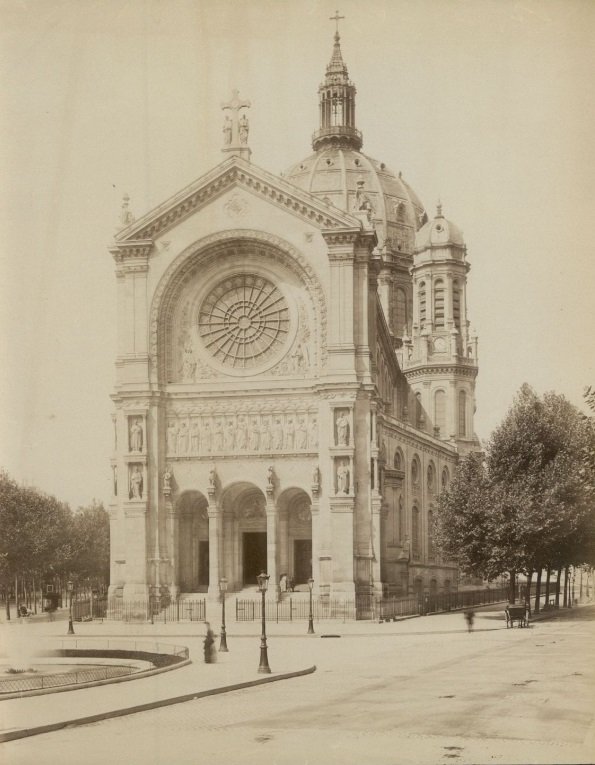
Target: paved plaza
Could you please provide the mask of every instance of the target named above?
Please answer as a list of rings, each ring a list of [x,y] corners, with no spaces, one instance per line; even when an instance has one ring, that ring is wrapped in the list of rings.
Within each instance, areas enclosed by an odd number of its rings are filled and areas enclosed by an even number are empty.
[[[467,633],[461,613],[418,618],[396,623],[316,623],[316,636],[305,636],[306,623],[269,624],[269,657],[274,677],[317,665],[314,673],[34,736],[0,745],[0,758],[5,765],[72,763],[117,763],[153,765],[164,763],[237,763],[273,765],[440,763],[590,763],[595,761],[595,716],[592,703],[595,684],[595,606],[581,607],[523,629],[506,630],[499,606],[478,611],[474,633]],[[112,709],[129,707],[135,701],[179,696],[191,688],[200,691],[258,678],[259,643],[257,623],[228,624],[230,653],[213,666],[201,662],[201,624],[133,625],[94,622],[76,625],[77,637],[146,637],[188,645],[193,664],[149,680],[138,680],[106,687],[0,703],[1,728],[31,725],[43,708],[68,709],[72,720],[83,716],[96,705],[99,691],[108,699]],[[56,635],[63,634],[64,622],[30,626]],[[9,708],[23,719],[8,719]]]

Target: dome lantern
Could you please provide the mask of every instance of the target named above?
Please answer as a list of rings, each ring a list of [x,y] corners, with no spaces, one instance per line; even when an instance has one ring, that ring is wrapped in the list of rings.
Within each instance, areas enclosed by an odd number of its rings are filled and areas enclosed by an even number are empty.
[[[347,67],[342,57],[338,27],[339,20],[344,18],[337,13],[331,18],[337,24],[332,55],[326,70],[325,80],[319,87],[320,128],[313,135],[313,147],[315,151],[327,145],[332,144],[346,148],[361,149],[363,141],[361,132],[355,128],[355,101],[356,89],[354,85],[349,79]]]

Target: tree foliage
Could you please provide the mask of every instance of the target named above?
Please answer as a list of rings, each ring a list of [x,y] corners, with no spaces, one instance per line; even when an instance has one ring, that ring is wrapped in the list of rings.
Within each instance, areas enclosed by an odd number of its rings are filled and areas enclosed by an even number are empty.
[[[539,570],[546,566],[559,567],[593,561],[594,542],[595,460],[595,432],[592,421],[560,395],[549,393],[540,398],[528,385],[524,385],[500,426],[493,432],[483,455],[473,454],[462,460],[448,489],[441,497],[436,530],[437,540],[445,554],[458,560],[463,569],[489,579],[507,571],[514,572]]]

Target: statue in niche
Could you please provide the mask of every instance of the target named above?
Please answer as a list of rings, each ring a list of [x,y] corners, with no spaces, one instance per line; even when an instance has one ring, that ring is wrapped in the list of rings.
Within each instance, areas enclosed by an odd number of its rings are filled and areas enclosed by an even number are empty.
[[[132,424],[130,430],[130,452],[142,452],[143,444],[143,429],[141,423],[141,419],[137,418]]]
[[[258,421],[255,417],[251,421],[248,442],[248,446],[250,451],[257,451],[259,443],[259,430]]]
[[[309,424],[308,435],[308,446],[311,448],[316,448],[318,445],[318,428],[317,419],[313,418]]]
[[[272,465],[270,465],[267,470],[267,487],[269,488],[273,488],[274,486],[274,469]]]
[[[321,476],[319,467],[315,466],[313,470],[312,477],[312,484],[317,487],[320,483]]]
[[[212,435],[209,421],[207,420],[203,423],[200,435],[201,448],[204,453],[210,453],[211,449],[211,445]]]
[[[199,454],[199,445],[200,435],[199,424],[197,420],[193,420],[191,424],[190,431],[190,449],[192,454]]]
[[[279,418],[275,418],[275,421],[272,428],[272,448],[275,450],[281,450],[283,446],[283,427]]]
[[[266,452],[270,451],[271,445],[271,440],[270,423],[268,419],[264,418],[262,421],[260,428],[260,450]]]
[[[239,450],[245,450],[247,445],[248,434],[247,429],[247,425],[244,418],[240,417],[238,420],[237,433],[237,440],[236,445]]]
[[[189,441],[189,430],[187,422],[183,420],[180,424],[178,435],[178,454],[183,455],[188,453]]]
[[[223,127],[224,145],[230,145],[232,141],[232,130],[233,124],[231,118],[226,114]]]
[[[133,470],[130,476],[130,486],[129,499],[142,499],[143,487],[143,476],[139,466],[135,465]]]
[[[345,412],[341,412],[336,422],[337,432],[337,441],[338,445],[343,446],[347,446],[349,441],[349,418]]]
[[[295,445],[297,450],[302,450],[307,448],[307,429],[305,423],[304,418],[300,418],[297,425],[296,429],[295,438]]]
[[[337,481],[338,493],[348,494],[349,490],[349,482],[350,472],[347,463],[340,463],[337,469]]]
[[[209,487],[213,490],[216,486],[216,470],[214,466],[211,466],[209,472]]]
[[[249,129],[249,122],[247,117],[244,113],[239,120],[239,139],[241,144],[246,145],[248,141]]]
[[[168,453],[173,454],[177,454],[177,448],[178,428],[176,420],[171,420],[168,425],[167,435],[167,439]]]
[[[227,421],[224,436],[224,445],[225,451],[233,451],[235,442],[235,429],[234,422],[231,420]]]
[[[171,493],[171,489],[172,473],[171,469],[168,465],[163,475],[163,494],[168,497]]]
[[[214,451],[219,452],[223,450],[223,428],[221,419],[215,422],[214,435]]]
[[[284,448],[287,450],[294,450],[295,430],[292,418],[288,418],[288,419],[284,427]]]

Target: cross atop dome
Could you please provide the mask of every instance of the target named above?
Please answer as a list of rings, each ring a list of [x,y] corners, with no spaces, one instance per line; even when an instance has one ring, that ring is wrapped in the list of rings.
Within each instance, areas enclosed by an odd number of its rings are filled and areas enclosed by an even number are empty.
[[[336,29],[335,38],[339,38],[339,21],[345,19],[345,17],[339,15],[339,11],[337,10],[334,16],[328,18],[332,21],[334,20],[336,23]]]

